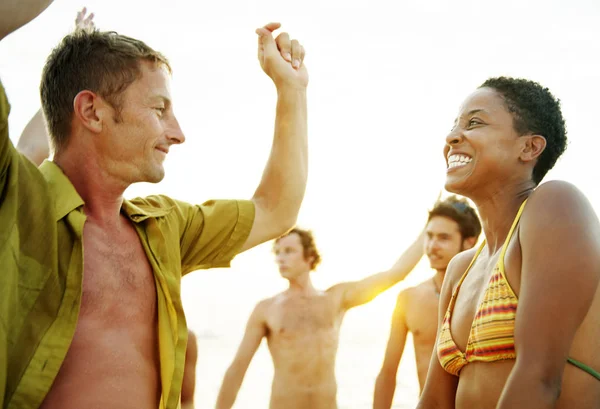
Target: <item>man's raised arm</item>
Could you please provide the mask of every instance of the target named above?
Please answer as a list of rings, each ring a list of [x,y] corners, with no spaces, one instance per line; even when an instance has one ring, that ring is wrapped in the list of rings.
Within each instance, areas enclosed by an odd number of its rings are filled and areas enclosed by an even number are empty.
[[[43,113],[40,108],[30,120],[24,129],[17,143],[17,150],[23,154],[38,167],[43,161],[49,157],[50,153],[50,141]],[[94,13],[87,14],[87,9],[85,8],[78,12],[75,21],[75,30],[83,29],[84,30],[91,30],[96,27],[93,21]]]
[[[49,142],[45,122],[42,111],[39,109],[26,126],[21,135],[17,144],[17,150],[23,154],[37,166],[39,166],[45,159],[49,157]]]
[[[50,0],[0,0],[0,41],[4,38],[39,15],[51,2]],[[2,85],[0,83],[0,190],[3,190],[6,181],[7,173],[7,169],[15,152],[8,136],[8,122],[9,104]]]
[[[268,240],[278,237],[294,226],[304,195],[308,172],[307,117],[306,88],[308,83],[308,72],[303,63],[305,49],[295,40],[290,40],[288,33],[281,33],[275,40],[271,33],[281,26],[277,23],[271,23],[257,30],[258,38],[258,57],[262,68],[275,84],[278,94],[274,135],[272,149],[260,183],[252,199],[255,205],[255,220],[249,236],[242,249],[244,251]]]
[[[389,270],[369,276],[362,280],[358,281],[339,284],[333,287],[332,290],[341,291],[342,303],[342,308],[347,309],[364,304],[372,300],[378,295],[404,279],[414,268],[421,258],[423,254],[424,237],[425,231],[423,230],[416,239]]]
[[[53,0],[0,0],[0,40],[1,40],[10,34],[31,21],[47,8],[52,1]]]

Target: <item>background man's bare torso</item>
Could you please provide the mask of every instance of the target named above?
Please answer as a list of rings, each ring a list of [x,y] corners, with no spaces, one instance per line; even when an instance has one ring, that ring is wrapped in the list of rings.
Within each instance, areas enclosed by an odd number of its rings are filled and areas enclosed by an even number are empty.
[[[335,409],[337,386],[335,378],[335,363],[341,323],[345,312],[341,307],[340,297],[332,289],[312,296],[293,295],[282,293],[268,300],[266,311],[267,337],[268,345],[274,364],[274,373],[270,409],[280,409],[310,408],[315,409]]]
[[[407,291],[406,310],[405,315],[407,329],[412,333],[418,377],[421,390],[424,386],[437,334],[437,325],[439,294],[436,294],[436,288],[432,278]]]

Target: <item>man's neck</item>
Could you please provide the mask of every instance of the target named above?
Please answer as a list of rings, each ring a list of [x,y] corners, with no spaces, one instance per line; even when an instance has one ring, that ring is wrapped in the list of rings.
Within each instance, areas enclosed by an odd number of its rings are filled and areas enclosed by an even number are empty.
[[[314,287],[310,275],[310,270],[293,279],[288,279],[289,285],[288,292],[297,294],[306,295],[311,295],[316,293],[318,291]]]
[[[445,277],[446,269],[441,270],[441,269],[437,270],[436,271],[436,272],[432,279],[435,286],[436,292],[438,294],[440,293],[444,278]]]
[[[99,224],[103,224],[108,226],[117,224],[120,220],[120,213],[123,200],[123,194],[127,186],[120,181],[116,180],[100,167],[96,161],[81,155],[63,154],[65,155],[57,155],[54,159],[55,164],[60,167],[84,202],[84,209],[86,216]]]

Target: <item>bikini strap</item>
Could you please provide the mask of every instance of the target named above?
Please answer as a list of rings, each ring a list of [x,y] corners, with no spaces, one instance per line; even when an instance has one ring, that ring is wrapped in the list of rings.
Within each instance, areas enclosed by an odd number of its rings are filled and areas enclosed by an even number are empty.
[[[463,274],[460,280],[459,281],[455,291],[457,292],[458,288],[459,289],[467,275],[476,260],[483,249],[486,243],[485,239],[479,247],[477,251],[471,261],[469,265]],[[454,298],[454,293],[453,296]]]
[[[503,245],[499,259],[498,266],[503,272],[505,268],[504,263],[504,258],[510,241],[517,226],[527,201],[527,198],[520,206],[520,207],[515,218]]]

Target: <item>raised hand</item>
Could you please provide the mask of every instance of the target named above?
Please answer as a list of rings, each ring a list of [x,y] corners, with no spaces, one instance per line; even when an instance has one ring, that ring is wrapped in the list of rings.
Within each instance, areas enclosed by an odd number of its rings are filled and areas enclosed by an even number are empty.
[[[91,31],[95,29],[95,25],[93,21],[94,13],[90,13],[87,17],[87,9],[84,7],[81,11],[77,13],[77,16],[75,22],[75,30],[82,30]]]
[[[308,72],[303,62],[305,54],[304,48],[296,39],[290,40],[289,34],[284,32],[279,34],[275,40],[272,33],[282,25],[279,23],[270,23],[256,30],[258,37],[258,59],[263,70],[274,82],[277,88],[289,86],[294,87],[306,87],[308,83]]]

